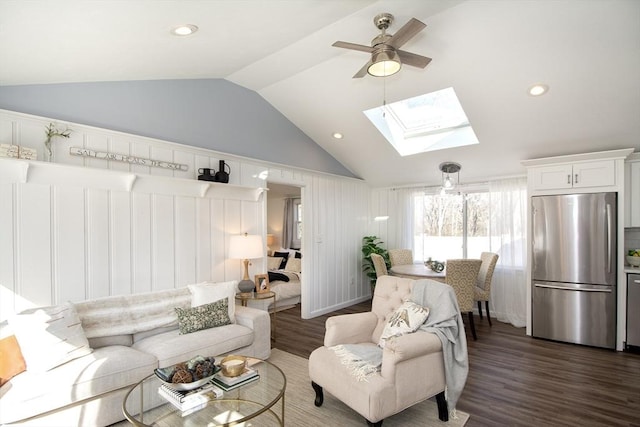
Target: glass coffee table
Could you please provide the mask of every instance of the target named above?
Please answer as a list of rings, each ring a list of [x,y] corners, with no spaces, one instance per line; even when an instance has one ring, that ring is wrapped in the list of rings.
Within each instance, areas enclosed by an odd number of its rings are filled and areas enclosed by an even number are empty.
[[[248,358],[248,364],[259,372],[260,379],[226,392],[222,397],[211,399],[206,406],[190,414],[183,416],[181,411],[158,394],[158,388],[162,384],[155,374],[150,375],[132,387],[125,396],[122,408],[124,416],[133,425],[143,427],[152,426],[156,427],[193,426],[280,426],[284,426],[286,377],[280,368],[269,362],[253,358]],[[280,410],[278,415],[276,404],[280,401]]]

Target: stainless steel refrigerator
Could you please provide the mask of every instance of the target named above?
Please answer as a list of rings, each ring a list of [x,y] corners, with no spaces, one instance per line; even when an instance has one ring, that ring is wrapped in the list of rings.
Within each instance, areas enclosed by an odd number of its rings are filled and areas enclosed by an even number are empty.
[[[532,197],[532,336],[541,338],[607,348],[616,348],[616,242],[617,194],[613,192]]]

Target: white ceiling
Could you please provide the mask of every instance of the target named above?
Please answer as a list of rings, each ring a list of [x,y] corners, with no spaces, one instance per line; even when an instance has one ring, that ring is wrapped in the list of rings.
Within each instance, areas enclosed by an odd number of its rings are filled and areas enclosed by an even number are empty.
[[[483,1],[417,0],[300,0],[158,1],[0,0],[0,85],[14,85],[70,82],[194,78],[224,78],[255,91],[355,174],[376,187],[414,184],[435,184],[440,180],[439,163],[452,160],[462,164],[461,182],[476,181],[492,177],[523,174],[522,159],[632,147],[640,152],[640,0]],[[454,87],[481,144],[401,158],[361,113],[385,100],[391,102],[448,87]],[[402,48],[434,59],[425,70],[406,67],[390,78],[350,78],[367,60],[367,54],[331,47],[336,39],[367,45],[378,32],[371,20],[379,12],[391,12],[397,19],[388,32],[393,33],[414,16],[428,26]],[[199,26],[196,35],[179,38],[169,34],[170,27],[184,22]],[[549,93],[537,99],[526,94],[527,88],[538,81],[550,85]],[[330,136],[336,130],[346,135],[339,142]]]

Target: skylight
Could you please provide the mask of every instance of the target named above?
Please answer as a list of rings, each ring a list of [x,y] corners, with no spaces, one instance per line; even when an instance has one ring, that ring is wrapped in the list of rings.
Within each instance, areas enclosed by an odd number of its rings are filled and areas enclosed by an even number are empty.
[[[364,111],[364,113],[402,157],[424,152],[475,144],[479,142],[457,97],[452,87],[438,91]]]

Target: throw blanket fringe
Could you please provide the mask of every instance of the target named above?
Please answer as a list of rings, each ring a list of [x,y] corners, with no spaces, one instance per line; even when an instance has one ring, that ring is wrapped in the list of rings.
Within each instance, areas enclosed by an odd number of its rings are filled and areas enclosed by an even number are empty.
[[[367,377],[380,371],[382,362],[382,349],[376,346],[353,344],[345,344],[328,347],[335,352],[337,357],[340,359],[342,364],[346,366],[358,381],[368,381]]]

